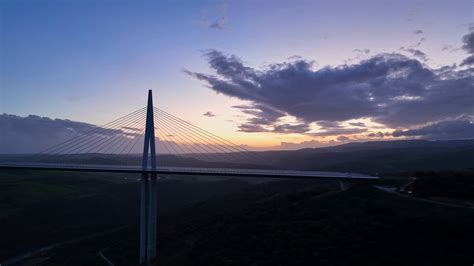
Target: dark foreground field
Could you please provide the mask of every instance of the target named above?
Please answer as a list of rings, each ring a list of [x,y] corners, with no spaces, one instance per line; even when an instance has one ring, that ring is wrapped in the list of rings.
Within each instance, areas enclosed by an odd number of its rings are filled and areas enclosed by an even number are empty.
[[[452,207],[384,192],[368,184],[356,185],[345,191],[340,191],[338,184],[332,182],[283,180],[257,184],[238,180],[208,181],[186,180],[161,180],[159,184],[158,265],[394,265],[471,265],[474,261],[473,229],[474,209]],[[13,265],[107,265],[103,257],[107,258],[116,265],[133,265],[137,263],[138,240],[138,185],[133,176],[121,176],[20,173],[3,173],[0,197],[0,262],[53,243],[59,244]],[[417,184],[417,195],[424,187],[430,196],[436,196],[432,174],[423,173],[432,179]],[[396,180],[382,184],[395,186],[408,181]],[[471,179],[458,176],[458,180],[469,183]]]

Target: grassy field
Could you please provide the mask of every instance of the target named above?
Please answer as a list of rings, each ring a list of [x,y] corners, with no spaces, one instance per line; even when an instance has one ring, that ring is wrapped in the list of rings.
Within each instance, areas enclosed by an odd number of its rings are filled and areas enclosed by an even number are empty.
[[[474,211],[466,208],[454,208],[416,200],[381,191],[368,184],[353,185],[349,190],[341,191],[337,182],[302,180],[284,180],[250,183],[236,179],[219,180],[208,177],[204,180],[194,179],[179,180],[161,179],[158,188],[158,251],[159,265],[350,265],[466,265],[474,260],[474,249],[471,244],[474,234],[472,227]],[[2,202],[9,214],[2,213],[0,232],[0,261],[25,252],[54,243],[67,242],[52,249],[39,253],[27,260],[32,265],[104,265],[97,253],[101,252],[117,265],[133,265],[137,263],[138,243],[138,227],[139,185],[136,178],[110,175],[73,175],[28,173],[3,173],[2,186]],[[436,184],[447,184],[445,177],[441,182],[433,182],[435,175],[429,173],[429,179],[419,184],[417,194],[424,186],[430,195],[440,190],[434,188]],[[392,176],[381,180],[378,185],[392,185],[405,184],[409,178]],[[472,184],[472,179],[455,173],[458,187],[461,180]]]
[[[101,232],[120,227],[133,225],[138,223],[139,204],[139,184],[135,176],[129,176],[120,174],[85,174],[77,173],[17,171],[5,171],[0,173],[0,242],[0,262],[23,253],[56,243]],[[158,182],[158,209],[161,214],[189,206],[196,202],[203,200],[209,197],[237,191],[250,185],[246,181],[230,180],[212,181],[165,179]]]

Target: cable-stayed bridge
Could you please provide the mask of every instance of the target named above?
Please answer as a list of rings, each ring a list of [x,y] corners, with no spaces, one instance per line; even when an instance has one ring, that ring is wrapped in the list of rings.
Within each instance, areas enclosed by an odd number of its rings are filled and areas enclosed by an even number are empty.
[[[32,155],[24,156],[9,156],[0,160],[0,169],[18,169],[63,171],[134,173],[141,174],[140,235],[140,263],[152,263],[156,258],[156,189],[158,176],[195,176],[199,175],[212,176],[291,178],[323,179],[359,181],[376,180],[377,177],[362,174],[335,172],[305,171],[290,169],[281,169],[276,162],[260,153],[250,151],[238,145],[153,106],[152,91],[149,90],[147,106],[119,118],[107,124],[95,127],[72,138]]]

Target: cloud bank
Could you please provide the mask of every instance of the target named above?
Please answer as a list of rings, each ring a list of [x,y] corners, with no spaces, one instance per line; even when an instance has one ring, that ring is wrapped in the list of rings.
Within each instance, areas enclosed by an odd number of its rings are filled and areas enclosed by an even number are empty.
[[[68,120],[54,119],[32,115],[26,117],[22,117],[14,115],[2,114],[0,117],[0,153],[20,153],[39,152],[57,144],[79,135],[97,127],[90,124]]]
[[[90,124],[75,121],[59,119],[54,119],[32,115],[26,117],[22,117],[14,115],[4,114],[0,116],[0,154],[17,154],[38,153],[49,149],[46,153],[47,154],[55,153],[60,154],[71,153],[104,153],[123,154],[127,153],[140,154],[143,152],[143,141],[144,123],[140,124],[134,123],[133,127],[116,124],[112,127],[101,127]],[[159,129],[155,131],[156,143],[156,148],[158,153],[178,154],[189,153],[204,153],[222,151],[222,144],[208,143],[204,144],[196,143],[196,139],[188,139],[188,135],[184,135],[177,130],[176,131],[169,128],[164,131]],[[69,142],[57,149],[50,149],[56,145],[80,136],[76,141]],[[86,138],[80,135],[86,133]],[[183,136],[186,137],[183,143]]]
[[[463,44],[462,49],[466,51],[470,56],[463,60],[462,64],[460,64],[464,66],[467,65],[474,65],[474,27],[471,27],[471,32],[463,37]]]
[[[474,135],[474,118],[464,117],[463,118],[454,120],[449,120],[433,123],[422,127],[405,130],[398,130],[393,132],[393,136],[398,137],[402,136],[415,137],[422,137],[426,139],[438,140],[461,139],[471,139]]]
[[[228,55],[216,50],[209,50],[204,55],[215,74],[185,71],[189,75],[206,83],[208,87],[216,92],[245,101],[251,104],[235,107],[251,117],[239,126],[240,131],[252,132],[303,133],[318,136],[363,133],[365,129],[353,127],[328,127],[327,122],[341,123],[356,119],[369,119],[390,128],[406,129],[415,128],[467,115],[474,115],[474,68],[447,66],[435,69],[423,63],[427,56],[419,50],[413,50],[411,57],[396,53],[386,53],[378,54],[354,64],[347,64],[317,68],[312,61],[299,58],[297,60],[271,64],[259,70],[245,65],[241,59],[234,55]],[[469,55],[462,64],[469,65],[474,53],[474,32],[463,36],[463,48]],[[298,124],[288,124],[281,121],[284,116],[291,116],[297,119]],[[318,132],[311,131],[310,124],[315,124],[321,128]]]
[[[210,111],[208,111],[204,113],[203,116],[210,117],[215,117],[215,114]]]

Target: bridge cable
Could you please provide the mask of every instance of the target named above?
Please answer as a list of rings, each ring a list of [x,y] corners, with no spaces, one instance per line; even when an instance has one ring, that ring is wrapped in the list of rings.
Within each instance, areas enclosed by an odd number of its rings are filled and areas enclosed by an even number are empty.
[[[40,152],[34,155],[37,155],[49,152],[56,150],[57,147],[68,144],[70,142],[75,141],[82,138],[88,136],[86,135],[94,132],[99,131],[100,131],[104,128],[120,121],[132,114],[142,111],[145,107],[123,116],[101,126],[97,126],[94,128],[90,130],[80,134],[81,135],[72,138],[63,142],[59,143]]]
[[[218,147],[215,147],[221,152],[216,152],[216,149],[212,150],[213,146],[216,146],[216,144],[208,141],[205,139],[203,139],[200,135],[193,133],[195,132],[191,133],[187,134],[186,132],[192,132],[183,127],[179,124],[176,124],[176,122],[172,120],[170,120],[166,117],[161,117],[164,119],[168,122],[172,123],[176,126],[174,128],[180,127],[179,128],[183,129],[183,133],[187,135],[188,136],[191,134],[191,136],[196,136],[194,137],[190,137],[197,142],[199,142],[203,141],[209,144],[211,144],[211,146],[207,145],[205,145],[205,147],[207,146],[206,153],[220,153],[224,155],[228,155],[233,156],[233,154],[225,151],[224,149],[224,151]],[[214,160],[211,156],[211,161]],[[201,140],[196,141],[197,139],[198,138]],[[211,151],[208,150],[211,149]]]
[[[217,145],[218,145],[228,151],[227,154],[231,153],[233,158],[237,158],[239,160],[245,158],[246,158],[246,160],[252,161],[256,159],[261,163],[262,163],[266,164],[262,161],[262,158],[255,156],[255,153],[246,150],[242,151],[243,147],[242,149],[238,149],[233,147],[229,147],[229,145],[225,144],[222,143],[224,142],[218,139],[223,139],[218,137],[209,136],[209,134],[201,133],[201,132],[206,131],[201,129],[199,132],[196,130],[188,126],[190,125],[195,128],[200,129],[200,128],[197,127],[193,125],[188,122],[185,123],[187,124],[180,123],[178,119],[174,119],[170,118],[170,116],[166,116],[171,119],[172,119],[171,121],[175,123],[179,123],[182,129],[183,127],[184,126],[193,132],[193,133],[198,135],[201,139],[205,138],[215,142],[212,144]],[[155,108],[157,111],[163,114],[163,113],[167,113],[157,108]],[[249,155],[253,155],[253,160],[248,160],[251,159]],[[236,157],[238,153],[239,155],[240,153],[241,157],[241,158]],[[230,144],[232,142],[226,141]],[[237,146],[234,143],[233,146]],[[218,150],[222,151],[222,149]],[[170,115],[173,117],[175,116]]]
[[[199,131],[207,137],[221,143],[229,143],[225,145],[227,146],[228,148],[230,143],[230,148],[235,151],[245,152],[249,153],[253,153],[252,152],[240,146],[211,133],[192,124],[164,111],[160,109],[155,107],[155,110],[159,112],[164,115],[168,116],[169,117],[181,124],[185,125],[186,127],[194,129],[195,131]]]
[[[90,148],[97,145],[94,141],[96,141],[100,142],[106,140],[107,134],[111,132],[115,133],[117,129],[123,126],[123,124],[117,124],[113,126],[115,127],[107,128],[103,128],[103,130],[99,132],[94,133],[90,139],[84,139],[78,142],[71,146],[66,147],[59,151],[57,151],[53,154],[67,153],[65,152],[71,153],[75,152],[80,153],[80,152]],[[144,111],[142,111],[124,119],[121,123],[123,122],[127,122],[127,123],[131,120],[141,116],[141,114],[142,116]]]

